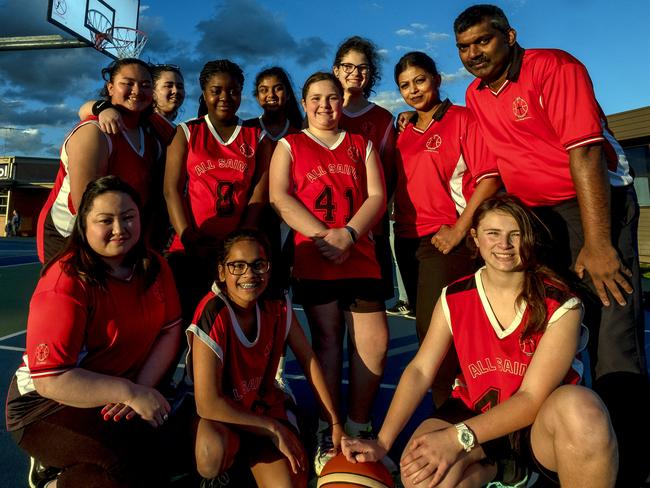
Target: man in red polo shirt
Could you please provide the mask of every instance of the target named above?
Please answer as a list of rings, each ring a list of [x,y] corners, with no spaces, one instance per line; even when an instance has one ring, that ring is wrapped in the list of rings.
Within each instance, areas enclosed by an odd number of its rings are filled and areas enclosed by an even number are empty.
[[[497,156],[499,171],[507,191],[517,196],[534,209],[551,231],[553,263],[558,270],[572,268],[589,288],[593,299],[587,306],[585,321],[592,331],[591,346],[593,386],[608,406],[619,442],[620,462],[618,486],[638,487],[647,473],[650,400],[643,342],[644,326],[637,244],[638,205],[627,160],[620,146],[608,130],[605,117],[595,97],[591,80],[583,64],[566,52],[552,49],[522,49],[516,41],[516,33],[500,8],[489,5],[476,5],[462,12],[453,24],[459,55],[466,69],[478,78],[467,88],[466,103],[475,115],[487,143]]]

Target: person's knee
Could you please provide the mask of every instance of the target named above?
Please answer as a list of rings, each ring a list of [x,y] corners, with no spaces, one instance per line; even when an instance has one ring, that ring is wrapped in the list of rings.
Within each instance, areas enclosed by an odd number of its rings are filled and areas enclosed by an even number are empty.
[[[231,466],[234,460],[236,452],[239,450],[239,438],[235,435],[225,435],[221,436],[211,436],[210,439],[203,439],[197,438],[195,453],[196,459],[196,465],[198,473],[204,478],[210,479],[214,478]]]
[[[557,421],[554,431],[554,439],[563,438],[563,442],[557,444],[572,447],[571,452],[587,457],[591,457],[605,454],[609,456],[616,451],[616,440],[606,408],[601,399],[591,390],[576,386],[563,386],[556,393],[556,403],[555,414]]]

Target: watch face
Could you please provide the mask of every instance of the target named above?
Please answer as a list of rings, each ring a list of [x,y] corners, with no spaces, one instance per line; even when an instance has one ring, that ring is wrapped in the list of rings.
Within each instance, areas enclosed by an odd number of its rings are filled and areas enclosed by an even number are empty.
[[[472,433],[468,430],[463,430],[461,433],[461,440],[463,444],[464,445],[469,446],[474,443],[472,442],[474,441]]]

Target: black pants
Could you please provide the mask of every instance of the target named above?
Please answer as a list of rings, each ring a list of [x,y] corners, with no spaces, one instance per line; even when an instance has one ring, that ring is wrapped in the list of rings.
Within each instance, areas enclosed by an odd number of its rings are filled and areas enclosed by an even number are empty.
[[[582,281],[581,297],[585,305],[585,323],[590,329],[590,355],[594,390],[601,396],[609,410],[619,444],[620,462],[618,486],[625,487],[638,486],[650,467],[647,440],[650,436],[650,424],[647,419],[650,408],[650,391],[647,375],[644,345],[644,318],[637,241],[639,210],[633,185],[621,188],[611,187],[611,232],[612,244],[617,251],[623,264],[632,271],[632,277],[628,278],[634,288],[632,296],[624,293],[627,303],[622,307],[612,299],[610,306],[606,307],[600,302],[588,273]],[[584,243],[584,236],[577,200],[573,200],[551,207],[540,207],[533,210],[551,231],[552,240],[547,259],[558,272],[564,273],[575,264],[578,254]]]
[[[421,238],[395,238],[395,251],[400,272],[403,279],[409,302],[416,312],[416,329],[419,341],[421,344],[428,330],[434,308],[443,288],[457,279],[472,273],[476,270],[476,260],[473,254],[463,242],[446,255],[437,250],[430,242],[431,236],[426,236]],[[432,387],[434,403],[439,407],[449,396],[454,378],[458,369],[458,360],[452,347],[441,365],[435,381]]]

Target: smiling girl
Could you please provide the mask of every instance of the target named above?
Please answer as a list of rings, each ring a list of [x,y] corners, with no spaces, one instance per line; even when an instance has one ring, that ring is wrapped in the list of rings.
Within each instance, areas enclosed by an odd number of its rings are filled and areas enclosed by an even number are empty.
[[[337,408],[339,404],[343,356],[343,341],[347,324],[351,339],[350,394],[346,430],[354,432],[370,431],[370,412],[383,371],[388,341],[388,335],[380,271],[375,254],[374,244],[368,234],[385,210],[385,194],[382,171],[373,145],[362,136],[341,130],[338,125],[341,116],[342,88],[339,81],[330,73],[319,72],[310,76],[303,87],[302,102],[309,126],[298,134],[288,135],[280,141],[273,155],[270,180],[270,201],[282,218],[294,231],[294,299],[303,305],[311,328],[313,346],[325,373],[328,388]],[[321,411],[315,467],[317,474],[332,453],[331,430]]]
[[[261,139],[261,130],[251,127],[245,127],[237,116],[244,80],[243,71],[236,65],[226,59],[207,62],[198,76],[202,92],[202,106],[208,111],[204,116],[181,123],[167,152],[164,185],[164,193],[171,222],[176,233],[170,248],[169,262],[175,274],[185,317],[190,318],[201,296],[207,292],[214,277],[216,249],[226,235],[237,228],[254,227],[259,224],[261,212],[268,201],[268,162],[270,149],[267,142]]]
[[[213,478],[230,467],[236,455],[242,456],[250,467],[258,486],[289,487],[305,487],[309,467],[296,425],[286,407],[287,398],[275,382],[277,367],[286,342],[294,353],[327,416],[327,420],[334,433],[334,443],[338,447],[342,429],[318,363],[286,296],[281,301],[261,298],[268,285],[271,267],[268,241],[259,232],[241,230],[229,235],[225,240],[223,250],[218,260],[218,276],[210,292],[200,303],[187,333],[189,342],[188,371],[194,383],[197,411],[200,418],[196,438],[196,462],[199,473],[205,478]]]
[[[351,462],[380,459],[391,446],[431,386],[448,349],[452,347],[457,351],[461,370],[454,383],[453,397],[417,428],[402,455],[401,476],[405,487],[427,486],[478,488],[493,480],[512,486],[525,486],[530,470],[536,470],[547,482],[565,487],[610,487],[614,485],[617,467],[616,439],[604,404],[592,390],[576,385],[583,368],[575,355],[584,348],[581,303],[560,278],[536,261],[539,244],[535,217],[514,197],[506,195],[485,200],[476,211],[471,226],[472,239],[485,262],[485,267],[445,288],[435,307],[428,332],[415,357],[404,371],[376,441],[342,440],[343,451]]]

